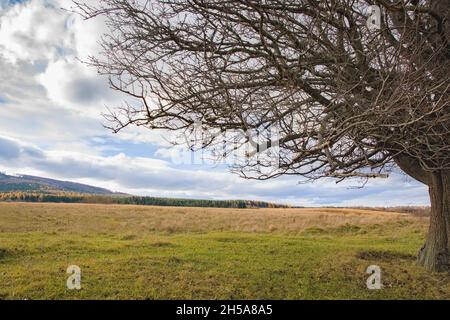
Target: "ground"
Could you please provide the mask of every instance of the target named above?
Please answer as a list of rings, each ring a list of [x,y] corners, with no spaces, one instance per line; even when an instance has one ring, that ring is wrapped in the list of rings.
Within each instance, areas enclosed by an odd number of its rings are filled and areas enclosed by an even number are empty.
[[[7,299],[281,299],[450,299],[450,275],[430,273],[415,264],[416,253],[425,240],[428,218],[404,214],[352,209],[230,209],[132,206],[81,204],[0,203],[0,298]],[[381,267],[383,288],[379,290],[368,290],[366,286],[366,268],[374,264]],[[82,290],[68,290],[66,285],[68,265],[79,265],[82,273]]]

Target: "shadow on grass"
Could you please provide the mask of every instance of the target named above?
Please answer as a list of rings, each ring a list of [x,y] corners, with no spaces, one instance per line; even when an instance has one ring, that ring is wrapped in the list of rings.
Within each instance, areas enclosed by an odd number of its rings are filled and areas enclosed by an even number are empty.
[[[0,262],[1,262],[7,259],[13,259],[19,257],[23,255],[23,252],[20,250],[15,249],[11,250],[11,249],[0,248]]]
[[[417,258],[415,255],[397,252],[389,251],[367,250],[363,251],[359,251],[356,255],[357,259],[368,260],[387,261],[404,260],[413,261]]]
[[[2,260],[8,255],[8,251],[5,249],[1,249],[0,247],[0,260]]]

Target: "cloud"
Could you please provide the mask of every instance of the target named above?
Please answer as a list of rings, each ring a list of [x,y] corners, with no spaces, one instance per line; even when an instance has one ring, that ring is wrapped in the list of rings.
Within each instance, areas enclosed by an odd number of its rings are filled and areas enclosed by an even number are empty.
[[[33,0],[10,6],[0,14],[0,54],[6,62],[14,65],[27,64],[34,69],[38,83],[44,87],[49,99],[63,108],[70,108],[85,112],[90,112],[92,116],[98,116],[104,109],[105,104],[112,103],[119,103],[123,98],[109,89],[107,79],[97,76],[96,70],[80,63],[80,59],[86,59],[88,55],[96,54],[100,49],[98,42],[101,33],[105,27],[101,19],[95,19],[85,23],[79,16],[61,9],[61,7],[70,8],[72,4],[69,0]]]
[[[17,4],[6,9],[0,20],[0,47],[2,47],[1,53],[5,59],[15,64],[19,60],[26,60],[32,62],[36,62],[40,60],[55,60],[59,55],[62,48],[70,46],[70,38],[66,36],[66,23],[68,18],[68,14],[61,14],[57,13],[59,9],[56,2],[44,0],[35,0]]]
[[[69,0],[31,0],[13,5],[8,1],[0,0],[0,57],[0,134],[7,134],[18,139],[56,148],[60,146],[94,154],[100,152],[91,147],[90,141],[99,136],[111,134],[101,126],[104,119],[99,115],[106,111],[105,105],[114,106],[122,104],[124,98],[109,90],[107,81],[103,78],[97,77],[96,71],[81,63],[78,59],[94,53],[98,48],[97,41],[104,24],[96,19],[85,23],[77,16],[59,8],[69,8],[73,3]],[[142,130],[131,129],[114,139],[129,141],[151,141],[157,143],[161,140],[158,133],[144,134]]]
[[[21,143],[14,139],[8,137],[4,137],[0,136],[0,161],[8,161],[15,160],[13,161],[23,160],[30,157],[36,160],[40,159],[43,155],[43,152],[38,148],[34,146],[27,144]]]
[[[88,68],[78,61],[74,59],[61,59],[57,61],[49,63],[44,73],[40,74],[37,79],[44,87],[50,100],[56,104],[82,112],[94,112],[94,116],[98,116],[101,112],[105,111],[105,105],[111,103],[119,103],[122,98],[112,90],[109,87],[106,80],[97,76],[95,70]]]
[[[8,139],[5,139],[0,137],[0,159],[6,160],[10,160],[16,158],[18,158],[20,153],[20,149],[18,145],[12,141]]]

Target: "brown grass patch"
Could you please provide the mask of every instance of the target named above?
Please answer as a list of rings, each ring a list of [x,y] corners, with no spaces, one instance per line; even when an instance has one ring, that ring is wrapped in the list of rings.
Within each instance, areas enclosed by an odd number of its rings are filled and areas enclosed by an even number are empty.
[[[363,209],[321,208],[233,209],[211,208],[189,208],[123,205],[84,204],[33,203],[0,203],[0,232],[25,232],[40,231],[50,233],[54,232],[83,233],[106,233],[110,234],[125,233],[124,240],[132,240],[135,234],[144,235],[148,233],[159,232],[169,234],[185,232],[203,232],[220,231],[243,232],[281,233],[296,233],[316,228],[325,229],[333,228],[338,232],[357,231],[362,225],[395,222],[416,221],[421,218],[399,213]]]

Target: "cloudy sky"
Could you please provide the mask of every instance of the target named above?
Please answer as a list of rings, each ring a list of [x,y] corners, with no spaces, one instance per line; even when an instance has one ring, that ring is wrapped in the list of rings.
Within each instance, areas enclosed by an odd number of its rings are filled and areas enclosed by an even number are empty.
[[[142,195],[226,199],[255,199],[309,206],[328,205],[404,205],[429,204],[426,188],[401,174],[392,174],[389,179],[372,180],[363,188],[352,188],[357,182],[336,183],[327,179],[307,184],[299,183],[299,178],[285,177],[265,182],[244,180],[232,174],[223,166],[192,164],[182,164],[171,157],[175,152],[166,141],[163,133],[133,128],[116,135],[103,128],[101,114],[109,106],[119,106],[124,98],[108,88],[104,79],[97,76],[95,72],[78,61],[98,52],[97,40],[103,29],[102,20],[84,21],[62,8],[71,8],[70,0],[0,0],[0,171],[21,174],[31,174],[86,183],[119,191]]]

